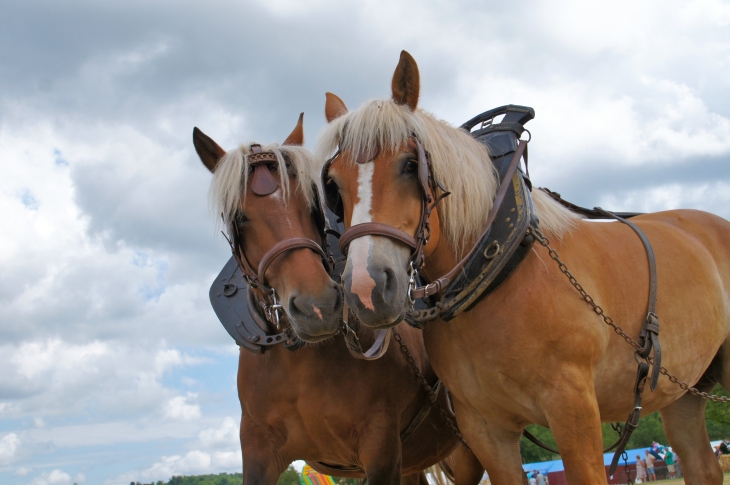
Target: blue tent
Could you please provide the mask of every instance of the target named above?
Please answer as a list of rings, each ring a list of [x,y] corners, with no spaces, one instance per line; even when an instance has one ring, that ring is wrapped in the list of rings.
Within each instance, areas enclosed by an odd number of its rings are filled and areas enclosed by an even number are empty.
[[[551,460],[553,461],[539,462],[527,464],[523,464],[523,471],[530,472],[537,470],[546,475],[549,473],[565,471],[562,460]],[[627,464],[635,464],[637,455],[644,459],[645,455],[645,451],[651,449],[648,447],[643,448],[626,450],[628,457]],[[604,453],[604,465],[609,466],[613,458],[614,452]],[[623,465],[624,463],[623,459],[619,459],[619,466]]]

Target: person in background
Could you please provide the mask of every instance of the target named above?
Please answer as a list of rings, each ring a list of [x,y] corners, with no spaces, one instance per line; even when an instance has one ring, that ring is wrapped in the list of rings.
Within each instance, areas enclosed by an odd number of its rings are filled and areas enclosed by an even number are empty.
[[[537,471],[536,477],[537,481],[537,485],[547,485],[546,483],[546,479],[545,475],[542,474],[541,471]]]
[[[675,464],[677,478],[682,478],[683,476],[682,464],[678,454],[675,452],[673,452],[673,457]]]
[[[661,460],[662,458],[660,454],[664,447],[657,442],[653,440],[651,448],[648,450],[650,454],[652,454],[656,460]]]
[[[676,477],[675,470],[675,466],[673,457],[674,455],[671,448],[667,446],[665,456],[665,461],[671,479],[674,479]]]
[[[719,448],[722,454],[730,454],[730,449],[729,444],[730,446],[730,441],[726,438],[720,443]]]
[[[529,485],[537,485],[536,475],[536,471],[533,471],[529,479]]]
[[[647,471],[649,481],[656,481],[656,477],[654,469],[654,463],[656,459],[653,454],[650,453],[648,449],[645,452],[645,460]]]
[[[647,472],[646,463],[641,459],[640,455],[636,455],[636,463],[637,483],[640,479],[642,483],[647,481]]]

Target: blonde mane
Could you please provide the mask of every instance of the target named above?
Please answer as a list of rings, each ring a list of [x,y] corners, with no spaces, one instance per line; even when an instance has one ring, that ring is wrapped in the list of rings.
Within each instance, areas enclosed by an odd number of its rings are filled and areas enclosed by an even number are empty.
[[[209,194],[210,203],[215,214],[222,214],[226,221],[231,221],[242,201],[245,207],[249,173],[249,163],[250,145],[240,145],[237,149],[228,152],[217,164],[211,184]],[[305,198],[307,205],[311,208],[314,202],[314,186],[319,178],[319,169],[322,165],[310,151],[300,146],[287,145],[281,146],[275,143],[267,146],[262,146],[262,151],[271,151],[276,155],[279,174],[287,173],[296,175],[297,184],[294,189],[300,192]],[[280,189],[283,200],[288,201],[292,193],[288,176],[280,176]]]
[[[349,150],[354,154],[371,152],[378,148],[395,150],[404,145],[411,135],[416,135],[430,155],[435,176],[451,193],[438,207],[442,228],[449,244],[458,255],[469,249],[483,230],[498,187],[498,176],[492,164],[486,147],[462,130],[458,129],[420,109],[414,111],[391,100],[374,100],[366,102],[363,106],[332,121],[323,131],[318,148],[318,155],[323,159],[332,155],[338,147],[343,150]],[[541,190],[535,190],[532,194],[542,230],[558,237],[571,229],[580,217],[557,203]]]

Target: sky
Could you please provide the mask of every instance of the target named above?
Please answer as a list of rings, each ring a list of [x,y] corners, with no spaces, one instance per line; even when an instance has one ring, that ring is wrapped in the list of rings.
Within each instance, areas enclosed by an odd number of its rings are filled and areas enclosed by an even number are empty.
[[[238,349],[217,320],[208,301],[208,287],[230,255],[226,242],[218,233],[206,198],[211,177],[194,152],[191,135],[195,125],[228,150],[246,142],[282,142],[304,110],[307,146],[313,149],[324,123],[324,92],[335,92],[353,109],[368,99],[389,97],[391,76],[403,48],[414,56],[421,72],[421,107],[456,125],[487,109],[511,103],[534,107],[529,169],[535,186],[546,186],[578,204],[628,211],[656,211],[681,207],[703,209],[730,219],[730,3],[713,0],[552,1],[370,0],[328,2],[323,0],[112,1],[0,0],[0,449],[0,482],[7,484],[113,484],[168,479],[173,475],[240,471],[239,408],[235,386]]]

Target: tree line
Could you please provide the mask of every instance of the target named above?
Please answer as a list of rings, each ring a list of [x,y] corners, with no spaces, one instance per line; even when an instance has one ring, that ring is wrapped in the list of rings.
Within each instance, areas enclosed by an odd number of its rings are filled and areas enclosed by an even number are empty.
[[[659,412],[655,412],[640,418],[638,428],[633,432],[626,449],[649,448],[654,441],[667,446],[668,442]],[[706,421],[709,437],[711,441],[723,439],[730,437],[730,405],[708,401],[706,409]],[[542,448],[522,437],[520,445],[523,463],[529,463],[556,460],[561,457]],[[545,444],[557,449],[554,438],[549,429],[536,425],[531,425],[526,428]],[[608,422],[602,425],[604,448],[614,443],[618,436]],[[730,397],[730,394],[718,385],[713,391],[714,394]]]

